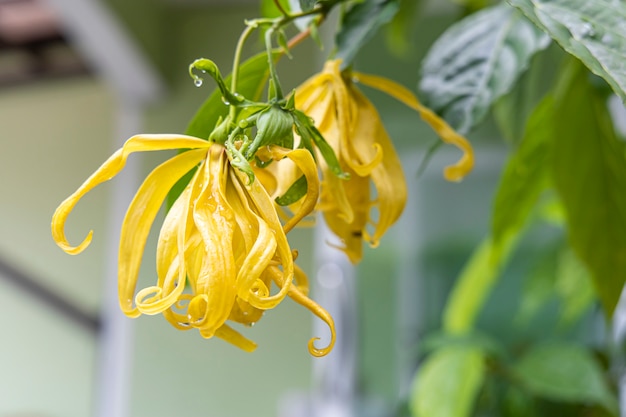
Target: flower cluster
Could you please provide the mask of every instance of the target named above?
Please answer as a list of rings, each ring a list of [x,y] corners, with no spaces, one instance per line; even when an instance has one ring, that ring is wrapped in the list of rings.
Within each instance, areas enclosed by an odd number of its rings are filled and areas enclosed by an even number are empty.
[[[161,164],[147,176],[129,207],[122,226],[119,250],[118,284],[120,309],[129,317],[161,314],[177,329],[186,330],[196,328],[204,338],[219,337],[247,351],[252,351],[257,346],[230,326],[235,323],[251,326],[288,296],[328,323],[331,335],[329,346],[319,348],[309,341],[309,352],[315,356],[323,356],[332,350],[335,337],[333,318],[309,297],[307,275],[294,263],[298,252],[290,248],[286,234],[314,211],[320,211],[333,232],[341,239],[345,253],[354,264],[362,258],[362,240],[375,246],[386,231],[400,216],[406,200],[406,186],[399,159],[374,107],[353,83],[357,80],[387,92],[418,111],[446,140],[462,147],[467,153],[458,165],[447,169],[446,176],[457,180],[471,168],[471,149],[466,141],[428,110],[422,108],[412,94],[402,87],[382,78],[340,71],[340,61],[329,61],[322,73],[312,78],[285,99],[271,79],[268,104],[251,101],[227,88],[214,64],[202,58],[191,65],[209,73],[216,81],[224,99],[230,103],[230,113],[218,122],[208,140],[184,135],[140,135],[132,137],[69,197],[57,209],[52,218],[52,234],[58,245],[69,254],[79,254],[90,244],[92,231],[80,245],[72,246],[65,237],[65,222],[76,204],[89,190],[113,177],[122,170],[129,155],[134,152],[178,149],[184,151]],[[157,247],[156,284],[137,290],[138,275],[148,235],[162,205],[176,183],[190,171],[193,176],[167,213],[160,230]],[[379,210],[376,219],[371,213],[373,206]]]

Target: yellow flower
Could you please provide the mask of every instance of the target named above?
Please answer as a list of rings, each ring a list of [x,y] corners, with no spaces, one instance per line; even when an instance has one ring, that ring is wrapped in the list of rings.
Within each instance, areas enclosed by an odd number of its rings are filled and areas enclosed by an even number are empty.
[[[316,356],[322,356],[330,351],[334,342],[334,324],[329,314],[307,297],[308,286],[306,276],[294,263],[294,257],[270,197],[259,181],[249,182],[248,176],[232,165],[226,148],[219,144],[183,135],[139,135],[131,138],[113,155],[73,194],[58,207],[52,218],[52,234],[58,245],[67,253],[78,254],[90,244],[92,231],[80,245],[72,246],[65,236],[64,227],[67,217],[80,198],[99,184],[110,179],[123,169],[128,155],[133,152],[173,149],[191,149],[166,161],[151,172],[140,187],[129,207],[122,226],[119,250],[118,290],[121,309],[128,316],[161,314],[175,327],[182,330],[197,328],[204,338],[217,336],[247,351],[255,350],[256,345],[228,325],[228,320],[250,326],[259,319],[265,310],[273,308],[288,296],[312,311],[329,325],[332,334],[330,346],[320,349],[313,346],[314,338],[309,343],[309,351]],[[138,275],[148,234],[162,204],[173,185],[186,173],[199,165],[194,176],[167,214],[160,232],[157,249],[157,281],[155,285],[136,291]],[[292,160],[312,184],[312,188],[319,187],[314,160],[309,151],[276,149],[272,152],[275,158]],[[277,293],[269,294],[273,283],[278,289]],[[301,219],[308,213],[302,212],[295,215]],[[306,199],[318,199],[315,192]]]
[[[355,73],[342,74],[339,60],[327,61],[324,71],[304,82],[295,92],[296,107],[314,119],[316,126],[335,152],[344,171],[350,174],[350,180],[338,179],[320,157],[323,179],[320,206],[329,227],[344,243],[342,248],[353,263],[360,261],[362,254],[362,238],[375,247],[387,230],[399,217],[405,205],[407,193],[405,181],[398,156],[374,106],[355,86],[353,82],[359,82],[387,93],[418,112],[445,141],[461,148],[465,153],[458,163],[445,169],[444,174],[447,180],[458,181],[473,167],[472,148],[465,138],[459,135],[431,111],[420,104],[413,94],[402,86],[382,77]],[[375,196],[371,197],[370,182],[376,190]],[[370,214],[375,206],[378,210],[378,216]],[[372,233],[368,231],[368,225],[372,225]]]

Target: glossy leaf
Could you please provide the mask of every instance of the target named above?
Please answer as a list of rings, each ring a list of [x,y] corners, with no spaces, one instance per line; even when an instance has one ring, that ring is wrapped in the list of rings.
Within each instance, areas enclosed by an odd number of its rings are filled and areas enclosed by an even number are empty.
[[[506,0],[511,4],[519,9],[532,21],[547,33],[567,51],[581,60],[592,72],[605,79],[622,100],[626,100],[626,67],[623,60],[626,55],[626,5],[625,1],[603,0]]]
[[[552,177],[566,213],[569,240],[575,252],[587,267],[593,278],[595,287],[607,314],[611,315],[617,303],[626,279],[626,192],[626,162],[625,143],[617,137],[606,106],[606,97],[596,91],[589,81],[588,72],[581,65],[564,88],[555,110],[554,129],[552,157]]]
[[[467,347],[455,346],[441,349],[429,356],[423,364],[416,375],[413,385],[410,401],[410,408],[414,417],[467,417],[471,415],[477,396],[482,386],[485,374],[483,353],[479,349]]]
[[[496,194],[492,219],[492,233],[494,245],[503,244],[520,233],[523,229],[539,197],[546,187],[549,170],[547,156],[549,152],[552,133],[550,129],[553,113],[553,99],[549,96],[536,108],[529,119],[523,139],[505,166]]]
[[[612,412],[617,412],[617,400],[607,385],[601,369],[589,351],[581,347],[563,343],[538,345],[528,352],[514,365],[512,370],[515,377],[523,386],[537,396],[557,401],[580,403],[592,403],[600,405]]]
[[[381,26],[389,22],[394,16],[398,10],[399,6],[399,0],[369,0],[354,5],[344,16],[342,21],[341,30],[337,33],[336,38],[337,52],[336,57],[343,60],[342,67],[350,66],[358,52],[376,33]]]
[[[509,91],[519,76],[527,67],[531,57],[549,44],[549,37],[539,30],[514,9],[505,5],[498,5],[473,14],[452,26],[434,43],[423,63],[422,78],[419,87],[424,104],[443,116],[460,134],[465,134],[483,119],[494,102]]]

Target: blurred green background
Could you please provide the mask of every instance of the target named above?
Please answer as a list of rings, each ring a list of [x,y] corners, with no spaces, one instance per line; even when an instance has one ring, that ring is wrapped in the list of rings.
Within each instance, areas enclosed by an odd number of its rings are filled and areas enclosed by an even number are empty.
[[[409,205],[401,220],[376,250],[367,250],[364,262],[358,267],[357,302],[359,310],[358,392],[389,415],[403,398],[416,365],[418,338],[439,325],[439,315],[446,295],[473,246],[487,231],[492,196],[505,150],[489,123],[478,132],[476,171],[462,184],[447,184],[440,175],[443,167],[460,157],[456,150],[441,150],[418,180],[416,167],[436,136],[408,109],[379,93],[365,90],[376,104],[403,159],[411,193]],[[66,230],[71,241],[77,241],[94,228],[94,240],[88,251],[74,258],[65,254],[52,241],[49,224],[54,208],[111,154],[123,138],[116,137],[120,101],[96,67],[84,75],[3,86],[0,90],[0,258],[93,316],[102,308],[105,275],[107,230],[120,227],[109,222],[111,184],[104,184],[83,199],[70,218]],[[245,334],[260,345],[254,354],[244,353],[219,340],[206,341],[193,332],[176,332],[160,315],[133,320],[132,360],[129,371],[130,415],[137,417],[194,416],[238,417],[278,415],[284,401],[314,389],[312,370],[315,359],[308,355],[305,344],[312,335],[311,315],[288,300]],[[98,336],[75,324],[8,280],[0,279],[0,326],[3,330],[0,347],[0,416],[82,417],[93,414],[98,366]],[[245,18],[258,16],[257,2],[110,0],[105,3],[143,51],[166,85],[166,94],[145,107],[143,133],[180,133],[213,86],[195,88],[187,73],[187,65],[198,56],[212,58],[225,74],[230,71],[231,55]],[[418,78],[419,61],[428,47],[459,12],[433,0],[411,34],[415,42],[410,58],[397,58],[387,51],[383,32],[357,58],[358,70],[389,76],[413,89]],[[282,62],[278,71],[286,89],[290,89],[320,69],[325,55],[310,40],[295,48],[293,61]],[[313,275],[313,230],[296,230],[289,239],[300,252],[299,263]],[[145,174],[168,155],[153,154],[137,157]],[[141,280],[148,283],[154,275],[152,250],[146,250]],[[260,46],[253,41],[247,48],[248,53]]]

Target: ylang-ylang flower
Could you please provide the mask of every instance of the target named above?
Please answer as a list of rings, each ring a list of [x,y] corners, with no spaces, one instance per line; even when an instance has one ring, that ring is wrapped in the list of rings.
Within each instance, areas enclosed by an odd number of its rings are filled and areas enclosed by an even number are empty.
[[[122,226],[119,250],[118,286],[121,310],[128,316],[161,314],[175,327],[182,330],[197,329],[204,338],[216,336],[248,351],[257,347],[228,323],[251,325],[260,319],[264,311],[274,308],[287,296],[306,307],[328,324],[332,333],[331,344],[324,348],[314,347],[312,338],[308,348],[313,355],[320,356],[330,352],[334,338],[334,325],[331,317],[307,296],[308,286],[306,276],[294,263],[296,252],[291,250],[273,202],[260,182],[234,166],[233,156],[224,145],[184,135],[140,135],[131,138],[68,198],[57,208],[52,220],[52,234],[58,245],[67,253],[78,254],[88,246],[92,237],[92,232],[78,245],[70,245],[64,233],[66,219],[80,198],[99,184],[110,179],[122,170],[129,155],[134,152],[176,149],[189,149],[163,163],[151,172],[140,187],[129,207]],[[148,234],[164,200],[176,182],[193,168],[197,168],[193,177],[166,215],[158,238],[155,285],[136,291],[138,275]],[[305,149],[284,149],[271,145],[269,149],[276,165],[289,160],[297,167],[310,185],[301,212],[295,214],[296,220],[307,215],[317,199],[318,182],[316,165],[310,152]]]
[[[445,168],[444,175],[448,180],[459,181],[473,166],[472,150],[467,140],[458,134],[431,111],[420,104],[414,95],[404,87],[386,78],[340,70],[341,60],[327,61],[323,71],[303,83],[295,92],[296,107],[313,119],[317,128],[337,155],[342,170],[349,175],[349,179],[341,179],[330,171],[323,158],[319,158],[323,179],[319,206],[329,227],[342,241],[342,249],[354,264],[362,259],[362,240],[375,247],[388,228],[399,218],[405,205],[407,194],[405,179],[397,154],[374,106],[354,84],[358,82],[385,92],[420,113],[423,119],[432,126],[444,141],[460,147],[465,153],[456,165]],[[371,192],[372,185],[375,191],[373,196]]]

